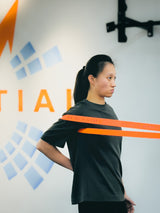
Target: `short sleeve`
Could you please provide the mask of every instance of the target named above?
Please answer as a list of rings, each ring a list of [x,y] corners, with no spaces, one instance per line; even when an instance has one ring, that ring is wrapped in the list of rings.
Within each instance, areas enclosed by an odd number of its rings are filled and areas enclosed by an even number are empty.
[[[79,126],[77,122],[68,121],[60,119],[52,125],[47,131],[45,131],[41,137],[41,139],[45,141],[54,146],[57,146],[63,148],[65,144],[66,140],[67,142],[68,137],[77,132],[79,128]]]

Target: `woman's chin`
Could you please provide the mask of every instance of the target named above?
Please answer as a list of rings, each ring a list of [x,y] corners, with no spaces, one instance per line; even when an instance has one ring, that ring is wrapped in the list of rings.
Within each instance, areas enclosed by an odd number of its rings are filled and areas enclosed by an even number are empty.
[[[114,94],[109,94],[104,97],[108,98],[112,97],[112,95]]]

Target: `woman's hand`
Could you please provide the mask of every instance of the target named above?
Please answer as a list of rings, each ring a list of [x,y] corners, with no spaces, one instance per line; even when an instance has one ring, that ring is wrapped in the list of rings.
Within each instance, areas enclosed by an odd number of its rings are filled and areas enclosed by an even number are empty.
[[[133,200],[132,201],[126,193],[125,194],[124,196],[126,204],[128,211],[128,213],[134,213],[134,205],[136,205]]]

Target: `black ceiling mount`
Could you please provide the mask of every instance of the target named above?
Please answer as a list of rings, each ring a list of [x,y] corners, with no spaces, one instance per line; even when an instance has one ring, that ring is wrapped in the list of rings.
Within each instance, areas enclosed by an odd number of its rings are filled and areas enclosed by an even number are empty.
[[[148,37],[152,37],[153,35],[153,26],[156,25],[160,25],[160,21],[154,21],[150,20],[146,22],[141,22],[128,18],[125,13],[127,9],[127,5],[125,1],[126,0],[118,0],[118,23],[116,26],[115,22],[111,22],[106,24],[107,29],[107,33],[108,32],[114,31],[117,27],[118,31],[118,42],[125,42],[127,41],[127,37],[125,33],[125,29],[128,27],[139,27],[144,29],[147,30],[148,36]]]

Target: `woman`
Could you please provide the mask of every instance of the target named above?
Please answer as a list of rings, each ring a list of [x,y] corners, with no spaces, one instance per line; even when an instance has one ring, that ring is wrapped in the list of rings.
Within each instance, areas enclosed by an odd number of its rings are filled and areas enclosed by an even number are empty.
[[[72,204],[78,204],[79,213],[92,213],[96,212],[103,213],[133,213],[135,204],[127,195],[124,188],[122,180],[122,168],[120,158],[122,137],[93,134],[89,133],[85,134],[82,130],[86,128],[120,129],[120,127],[114,127],[90,123],[89,117],[116,119],[118,119],[111,106],[105,102],[105,97],[110,97],[113,95],[115,86],[116,73],[113,61],[108,55],[94,55],[78,73],[76,79],[74,91],[74,97],[75,105],[63,114],[62,118],[53,124],[42,136],[37,145],[37,149],[44,153],[48,157],[55,162],[64,167],[73,171],[72,197]],[[60,147],[64,147],[66,140],[69,152],[70,159],[65,156],[58,150],[56,146]],[[74,117],[77,116],[81,119],[77,121],[65,119],[65,115]],[[84,118],[86,122],[82,122]],[[86,121],[86,115],[88,120]]]

